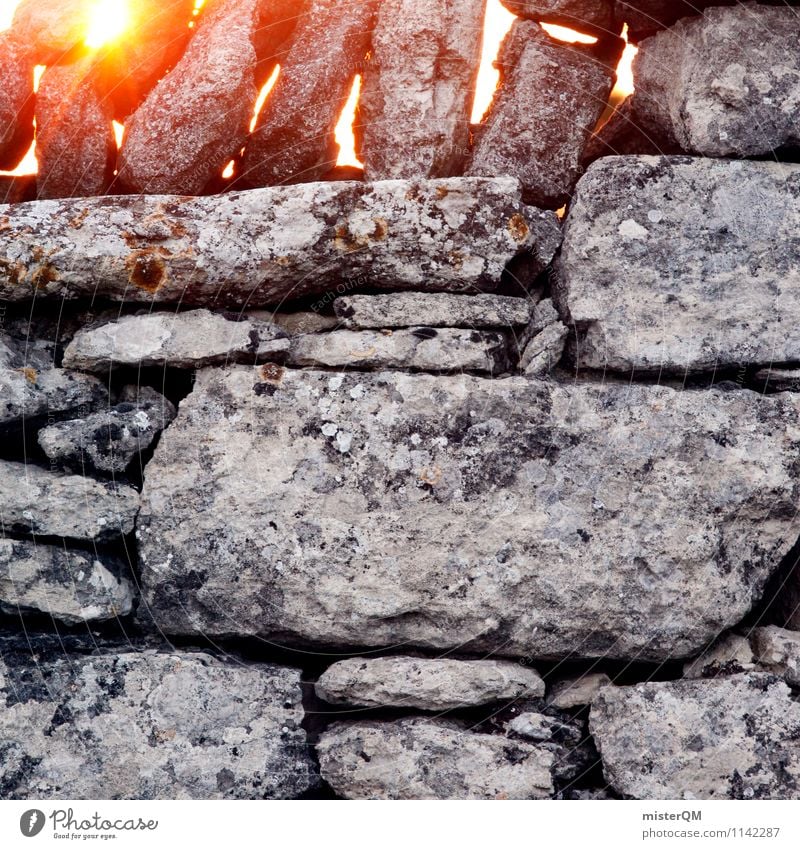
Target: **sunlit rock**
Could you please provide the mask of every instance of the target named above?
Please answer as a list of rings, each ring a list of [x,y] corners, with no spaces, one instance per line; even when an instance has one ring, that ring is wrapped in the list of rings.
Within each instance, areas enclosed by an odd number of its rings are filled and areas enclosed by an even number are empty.
[[[33,120],[34,114],[33,76],[34,62],[28,46],[8,33],[0,33],[0,132],[0,170],[11,170],[15,168],[35,138]]]

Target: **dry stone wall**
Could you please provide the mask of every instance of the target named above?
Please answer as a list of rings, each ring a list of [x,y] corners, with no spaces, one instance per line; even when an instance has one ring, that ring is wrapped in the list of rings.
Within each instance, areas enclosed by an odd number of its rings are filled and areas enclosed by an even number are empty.
[[[0,490],[0,798],[455,799],[800,798],[800,336],[800,10],[793,4],[503,0],[517,18],[499,51],[500,86],[482,125],[470,126],[486,3],[388,0],[351,5],[320,0],[209,0],[195,17],[190,2],[139,5],[135,39],[96,51],[84,44],[86,4],[24,0],[0,43],[0,166],[14,166],[37,133],[39,172],[0,182]],[[363,92],[353,127],[364,170],[337,168],[334,129],[357,74]],[[625,24],[637,52],[634,95],[609,107]],[[571,26],[595,38],[593,45],[565,44],[541,25]],[[281,65],[260,115],[254,115],[256,93]],[[112,144],[111,118],[126,124],[122,145]],[[48,66],[33,97],[33,66]]]

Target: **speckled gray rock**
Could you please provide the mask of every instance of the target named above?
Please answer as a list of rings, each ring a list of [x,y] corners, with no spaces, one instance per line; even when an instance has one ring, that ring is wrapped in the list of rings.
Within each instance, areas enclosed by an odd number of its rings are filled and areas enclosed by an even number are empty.
[[[105,411],[96,413],[81,419],[74,419],[50,425],[40,430],[37,438],[41,448],[52,461],[80,471],[86,466],[107,473],[123,473],[138,456],[150,446],[159,434],[175,418],[175,408],[166,398],[154,391],[145,389],[136,402],[124,401]]]
[[[129,577],[131,571],[116,558],[32,542],[0,539],[0,610],[11,614],[33,611],[46,614],[68,624],[107,620],[130,614],[134,605],[135,589]]]
[[[127,196],[98,199],[50,201],[0,207],[0,300],[17,301],[48,298],[105,297],[128,301],[181,303],[185,306],[262,306],[313,293],[335,292],[345,279],[380,288],[465,292],[496,290],[507,263],[514,260],[516,276],[537,274],[547,266],[562,240],[556,215],[521,204],[519,183],[509,179],[451,179],[428,181],[388,181],[379,183],[331,182],[262,189],[201,198]]]
[[[613,83],[613,71],[584,49],[552,41],[535,21],[518,20],[504,41],[498,61],[501,80],[492,108],[477,138],[471,160],[466,172],[470,175],[509,175],[519,178],[523,185],[523,199],[543,207],[558,208],[568,200],[580,175],[583,152],[591,134],[605,108]]]
[[[520,341],[521,354],[519,364],[520,370],[530,377],[544,376],[554,369],[562,358],[570,330],[561,321],[550,300],[546,299],[535,308],[531,323]]]
[[[87,656],[73,655],[35,663],[22,657],[0,659],[0,696],[5,696],[5,707],[0,713],[0,737],[3,751],[0,772],[6,798],[19,799],[42,796],[53,799],[255,799],[296,797],[316,782],[306,743],[306,736],[300,725],[303,717],[299,670],[279,666],[224,663],[201,653],[162,653],[150,652]]]
[[[11,170],[16,167],[32,143],[34,136],[33,118],[34,114],[33,75],[34,62],[26,45],[7,33],[0,33],[0,78],[4,82],[0,88],[0,170]]]
[[[258,24],[258,0],[211,0],[185,53],[174,69],[159,82],[128,121],[119,159],[119,182],[131,192],[197,194],[214,178],[221,174],[227,162],[237,155],[247,140],[253,107],[258,94],[255,81],[257,60],[253,40]]]
[[[237,320],[201,309],[184,312],[161,312],[123,317],[113,322],[79,331],[65,350],[63,363],[70,368],[100,372],[119,367],[149,367],[196,368],[208,365],[245,362],[255,364],[285,352],[289,346],[288,335],[274,324],[255,320]]]
[[[385,657],[376,659],[354,658],[337,662],[325,671],[315,685],[317,696],[331,703],[373,707],[411,707],[426,710],[447,710],[544,695],[544,682],[534,670],[511,661],[434,659],[410,657]]]
[[[770,672],[784,678],[789,685],[795,687],[800,687],[800,632],[771,626],[755,629],[752,635],[752,643],[757,662]]]
[[[757,663],[749,638],[733,632],[722,636],[706,649],[696,658],[683,666],[683,677],[689,679],[710,678],[753,671],[757,671]]]
[[[553,683],[548,694],[548,703],[557,708],[566,709],[586,705],[590,705],[601,688],[611,683],[609,676],[604,673],[588,673],[576,678],[563,678]]]
[[[517,376],[498,381],[476,377],[285,370],[272,366],[202,371],[148,465],[138,526],[143,592],[160,629],[174,634],[256,634],[342,645],[413,645],[542,657],[608,657],[656,660],[692,655],[747,613],[768,577],[797,538],[794,519],[799,496],[800,423],[796,396],[717,391],[677,391],[663,386],[544,382]]]
[[[705,156],[749,156],[765,154],[783,146],[800,144],[800,128],[797,117],[800,98],[800,18],[794,9],[745,3],[735,7],[706,9],[704,16],[679,21],[675,26],[643,42],[634,63],[635,91],[632,102],[633,124],[663,145],[676,144],[684,151]]]
[[[472,733],[451,722],[423,719],[405,719],[393,723],[369,722],[337,723],[323,733],[317,746],[322,776],[340,796],[350,799],[546,799],[553,791],[551,772],[553,757],[550,753],[532,745],[487,734]]]
[[[800,732],[800,704],[791,700],[788,686],[771,675],[743,674],[711,680],[651,683],[621,688],[605,687],[593,702],[590,718],[591,731],[601,755],[606,779],[619,794],[640,799],[800,799],[800,751],[796,743]]]
[[[401,292],[384,295],[355,295],[338,298],[333,303],[334,310],[344,326],[355,329],[410,327],[424,322],[426,327],[498,328],[513,328],[528,324],[531,319],[532,302],[525,298],[483,294],[475,295],[456,295],[444,293]]]
[[[501,0],[504,6],[517,15],[521,17],[568,27],[583,33],[594,34],[600,36],[618,33],[620,27],[616,26],[613,0]]]
[[[555,293],[563,315],[569,315],[581,333],[574,358],[586,368],[682,374],[737,365],[800,361],[800,326],[783,319],[800,308],[800,258],[796,235],[800,221],[800,165],[759,162],[737,162],[679,157],[608,157],[595,162],[582,179],[567,219]]]
[[[338,153],[334,132],[351,89],[355,75],[363,72],[379,0],[366,0],[348,4],[344,14],[340,0],[311,0],[309,7],[300,19],[288,55],[281,62],[280,75],[259,117],[257,128],[247,144],[241,178],[246,185],[267,186],[291,182],[309,182],[320,179],[336,165]]]
[[[710,6],[736,5],[741,0],[630,0],[615,0],[615,18],[620,23],[624,22],[628,24],[628,35],[631,41],[638,43],[644,38],[655,34],[683,18],[697,16]]]
[[[324,332],[338,328],[342,322],[334,316],[311,311],[307,311],[284,313],[265,310],[252,310],[244,313],[246,318],[262,321],[267,321],[281,328],[290,336]]]
[[[103,101],[93,81],[91,64],[84,62],[71,65],[49,67],[42,76],[36,100],[37,142],[37,159],[39,164],[37,178],[37,197],[42,198],[60,198],[102,195],[112,179],[117,150],[112,124],[113,114],[109,102]]]
[[[500,375],[509,369],[509,340],[503,332],[446,328],[432,328],[427,326],[389,330],[338,330],[323,334],[310,334],[298,336],[292,340],[287,362],[297,366],[319,366],[360,370],[393,369],[444,372],[465,371]]]
[[[55,416],[75,411],[90,412],[107,401],[108,393],[100,381],[93,377],[76,372],[54,367],[55,353],[51,345],[42,340],[16,338],[0,333],[0,430],[43,416]]]
[[[422,4],[416,0],[382,0],[372,39],[370,67],[364,77],[357,122],[361,136],[366,180],[408,178],[417,176],[444,177],[462,174],[470,147],[470,117],[480,63],[486,0],[430,0]]]
[[[0,530],[5,533],[21,533],[77,539],[103,541],[129,533],[132,529],[139,504],[139,495],[135,489],[119,484],[99,482],[87,477],[59,474],[33,465],[0,460]]]

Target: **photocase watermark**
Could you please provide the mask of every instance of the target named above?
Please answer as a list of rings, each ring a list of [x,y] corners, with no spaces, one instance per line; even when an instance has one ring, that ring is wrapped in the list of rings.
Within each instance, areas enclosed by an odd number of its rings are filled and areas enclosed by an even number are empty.
[[[21,833],[27,837],[35,837],[47,829],[46,834],[51,834],[54,839],[82,840],[97,839],[106,840],[115,839],[119,832],[144,832],[155,831],[159,825],[159,820],[136,818],[122,818],[110,819],[97,812],[85,818],[77,816],[72,808],[55,809],[47,815],[40,809],[28,809],[21,815],[19,825]]]

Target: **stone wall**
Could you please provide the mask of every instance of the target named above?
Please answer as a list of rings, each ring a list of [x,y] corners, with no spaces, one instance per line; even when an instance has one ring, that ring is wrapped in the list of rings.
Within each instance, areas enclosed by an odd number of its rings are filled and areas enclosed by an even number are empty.
[[[0,35],[0,64],[16,83],[0,90],[0,165],[14,165],[38,127],[39,173],[33,178],[4,177],[0,219],[0,798],[773,799],[800,798],[800,519],[800,11],[791,5],[622,3],[602,0],[506,3],[519,16],[500,50],[501,85],[483,125],[468,125],[486,4],[387,0],[356,5],[311,0],[291,15],[284,0],[210,0],[189,30],[192,3],[159,4],[161,25],[141,12],[151,43],[88,53],[64,3],[22,1],[11,29]],[[364,76],[356,131],[364,174],[336,169],[332,132],[356,70]],[[624,24],[638,48],[633,96],[608,109]],[[597,39],[588,47],[554,41],[538,21],[575,27]],[[282,70],[257,125],[248,126],[256,91],[278,61]],[[35,64],[47,65],[35,105],[25,83]],[[112,116],[126,123],[122,147],[104,143]]]

